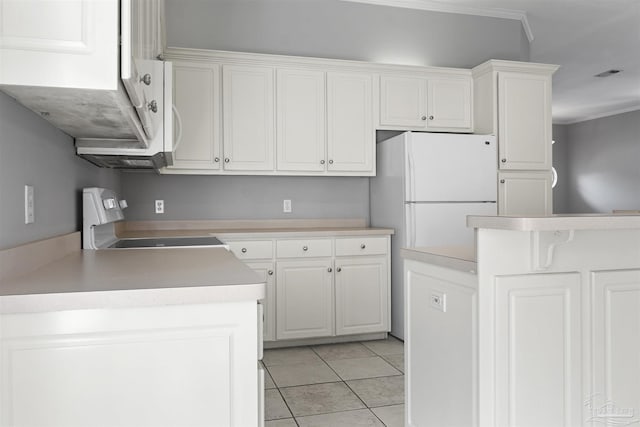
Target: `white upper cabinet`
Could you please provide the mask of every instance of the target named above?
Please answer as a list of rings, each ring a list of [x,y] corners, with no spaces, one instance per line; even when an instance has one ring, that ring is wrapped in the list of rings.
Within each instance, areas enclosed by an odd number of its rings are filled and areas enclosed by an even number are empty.
[[[234,65],[223,65],[223,129],[224,165],[225,170],[244,171],[272,171],[274,166],[275,119],[274,114],[274,69],[269,67]]]
[[[411,77],[384,75],[380,77],[380,95],[381,99],[380,112],[380,124],[383,126],[395,126],[415,128],[424,128],[426,125],[426,119],[427,81],[421,77]]]
[[[359,172],[363,175],[375,175],[375,133],[373,123],[373,77],[370,73],[342,72],[327,72],[327,132],[328,172]]]
[[[472,130],[472,117],[471,113],[472,99],[472,81],[470,76],[442,77],[433,77],[394,75],[387,74],[380,77],[380,127],[401,130],[447,131],[468,132]]]
[[[499,71],[498,76],[498,124],[500,163],[500,169],[541,170],[551,169],[551,146],[552,130],[551,107],[551,75],[531,74]]]
[[[470,77],[457,79],[451,78],[428,79],[427,100],[427,129],[437,130],[458,129],[461,131],[472,131],[472,125],[471,107],[472,103],[472,82]]]
[[[188,168],[204,170],[219,170],[221,166],[220,151],[220,101],[221,97],[220,88],[220,67],[216,64],[208,64],[200,62],[174,61],[174,101],[178,117],[177,123],[174,127],[181,136],[174,154],[174,164],[168,169],[179,169]]]
[[[552,214],[552,190],[551,183],[552,179],[550,171],[501,171],[499,174],[498,197],[498,214],[510,216],[529,215],[548,215]]]
[[[277,171],[296,171],[323,172],[326,168],[326,130],[325,73],[321,71],[286,69],[277,69],[277,76],[276,115],[277,119]]]
[[[1,0],[0,5],[2,23],[0,27],[0,84],[27,86],[42,86],[54,88],[86,88],[108,90],[116,90],[119,77],[118,63],[119,49],[119,2],[111,1],[73,0],[69,1]]]

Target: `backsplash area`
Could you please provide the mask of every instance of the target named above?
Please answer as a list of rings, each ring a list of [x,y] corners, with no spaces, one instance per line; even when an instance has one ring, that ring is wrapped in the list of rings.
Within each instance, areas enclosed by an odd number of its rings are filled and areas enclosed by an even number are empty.
[[[129,202],[129,208],[125,212],[126,220],[196,220],[219,219],[277,219],[326,218],[364,218],[369,223],[369,179],[360,177],[282,177],[260,176],[215,176],[159,175],[149,172],[123,172],[121,176],[122,182],[122,196]],[[154,200],[164,200],[165,214],[154,214]],[[283,203],[284,199],[291,200],[292,213],[283,213]]]

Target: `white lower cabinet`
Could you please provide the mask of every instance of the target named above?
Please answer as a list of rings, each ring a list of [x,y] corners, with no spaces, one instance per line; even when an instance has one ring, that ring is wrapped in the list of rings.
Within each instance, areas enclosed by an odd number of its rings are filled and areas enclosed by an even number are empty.
[[[581,284],[580,273],[556,273],[552,274],[532,274],[495,277],[496,307],[495,311],[496,387],[496,425],[513,426],[535,426],[580,425],[582,409],[581,380],[582,367],[580,355],[582,351],[581,322]]]
[[[336,258],[335,265],[335,295],[336,317],[336,335],[344,335],[386,331],[388,326],[389,289],[387,277],[387,262],[386,257],[351,257],[349,258]]]
[[[262,301],[264,316],[264,341],[288,340],[388,332],[390,321],[390,235],[334,236],[302,236],[298,233],[291,239],[284,232],[281,237],[269,239],[243,240],[231,240],[223,239],[233,253],[255,271],[266,284],[266,296]]]
[[[104,426],[259,426],[259,375],[257,367],[257,346],[256,299],[236,302],[109,309],[89,309],[0,315],[0,426],[60,426],[71,427]]]
[[[298,260],[278,261],[277,268],[276,303],[277,310],[276,319],[276,336],[278,340],[329,336],[333,335],[334,318],[333,289],[333,264],[331,259],[309,260]]]

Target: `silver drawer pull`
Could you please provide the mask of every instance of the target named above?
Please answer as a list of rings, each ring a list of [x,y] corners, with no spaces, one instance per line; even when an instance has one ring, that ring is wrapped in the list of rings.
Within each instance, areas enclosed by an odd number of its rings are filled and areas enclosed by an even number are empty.
[[[242,248],[241,251],[242,253],[246,253],[247,251],[247,249],[246,248]]]
[[[274,274],[273,270],[268,270],[268,275],[272,276]]]
[[[361,249],[365,249],[366,247],[366,245],[365,244],[361,244],[360,247]]]
[[[307,246],[303,246],[302,250],[303,248],[303,251],[308,251],[308,247]]]

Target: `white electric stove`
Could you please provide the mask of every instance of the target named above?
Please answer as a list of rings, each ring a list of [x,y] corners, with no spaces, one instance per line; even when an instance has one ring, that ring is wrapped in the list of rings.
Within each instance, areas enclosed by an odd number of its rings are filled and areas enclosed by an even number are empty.
[[[226,245],[214,236],[193,237],[131,238],[123,239],[116,237],[114,223],[124,220],[123,209],[127,207],[127,200],[119,200],[113,190],[96,187],[83,188],[83,249],[126,249],[204,247],[224,247],[228,249]]]

